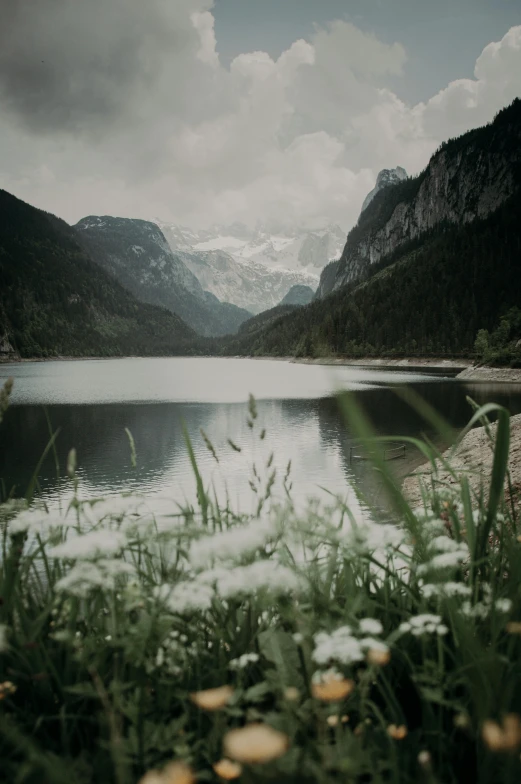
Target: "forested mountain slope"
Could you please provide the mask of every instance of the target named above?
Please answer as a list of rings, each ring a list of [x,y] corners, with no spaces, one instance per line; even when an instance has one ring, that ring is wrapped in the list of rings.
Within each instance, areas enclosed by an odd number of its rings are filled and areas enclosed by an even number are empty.
[[[96,263],[80,245],[73,229],[64,222],[25,203],[0,189],[0,336],[5,335],[20,356],[91,355],[154,355],[187,353],[196,335],[180,318],[164,309],[140,303]]]
[[[487,217],[510,198],[519,188],[521,180],[521,100],[516,99],[510,106],[500,112],[489,125],[471,131],[458,138],[444,143],[431,159],[426,169],[417,177],[389,186],[378,192],[360,216],[358,223],[350,232],[340,261],[326,267],[322,274],[317,296],[323,297],[349,283],[366,279],[372,274],[374,266],[390,254],[403,253],[413,244],[423,242],[427,234],[441,227],[444,223],[462,226]]]
[[[221,303],[217,297],[204,290],[196,276],[188,269],[179,254],[173,252],[159,227],[148,221],[107,216],[88,216],[74,225],[81,241],[94,260],[98,263],[141,301],[165,307],[180,316],[184,321],[201,335],[214,336],[235,333],[241,323],[251,317],[251,313],[230,303]]]
[[[425,238],[421,244],[405,253],[389,256],[373,267],[374,275],[367,281],[346,286],[323,299],[294,311],[254,334],[242,334],[223,343],[223,352],[236,354],[321,356],[336,353],[352,356],[407,354],[467,354],[472,351],[477,332],[481,329],[495,330],[502,314],[515,306],[521,306],[521,201],[515,195],[488,218],[461,225],[444,224]]]

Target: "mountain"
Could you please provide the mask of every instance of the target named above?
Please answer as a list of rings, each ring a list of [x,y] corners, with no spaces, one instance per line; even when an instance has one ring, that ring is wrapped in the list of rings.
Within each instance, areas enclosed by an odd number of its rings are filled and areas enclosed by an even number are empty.
[[[397,167],[394,169],[385,169],[379,172],[375,186],[369,193],[364,200],[361,210],[361,213],[366,209],[378,192],[390,185],[393,185],[407,179],[407,173],[405,169],[401,167]]]
[[[282,305],[297,305],[301,306],[309,304],[312,300],[314,296],[314,291],[310,286],[294,285],[285,296],[280,303]]]
[[[81,244],[74,229],[54,216],[35,208],[0,189],[0,334],[5,345],[13,348],[22,356],[157,355],[187,353],[196,339],[194,332],[177,316],[162,308],[141,303],[99,266]]]
[[[431,159],[426,169],[418,176],[387,187],[377,193],[360,216],[358,223],[350,232],[339,263],[334,269],[325,269],[317,295],[323,296],[349,283],[369,277],[373,267],[392,254],[402,253],[412,243],[421,244],[429,233],[440,228],[445,224],[464,225],[489,216],[519,188],[521,157],[521,130],[519,126],[520,102],[518,98],[512,105],[498,114],[493,123],[442,144]]]
[[[239,329],[239,341],[242,336],[247,336],[249,340],[253,334],[264,330],[266,327],[275,325],[282,317],[295,311],[300,306],[288,304],[284,305],[281,304],[277,306],[261,313],[244,322]]]
[[[178,252],[184,263],[200,282],[203,288],[211,292],[220,299],[226,299],[235,305],[239,305],[254,314],[267,310],[277,305],[292,287],[297,284],[308,286],[315,288],[319,282],[317,277],[304,272],[282,269],[275,271],[257,262],[240,260],[223,251]]]
[[[162,306],[181,317],[184,321],[201,335],[216,336],[236,332],[240,324],[252,315],[248,312],[229,303],[221,303],[217,297],[203,289],[199,281],[187,267],[178,254],[173,253],[167,241],[158,226],[147,221],[106,216],[90,216],[79,221],[74,227],[91,256],[108,272],[141,301]]]
[[[495,331],[505,315],[521,305],[521,100],[517,99],[498,114],[492,123],[441,145],[420,177],[395,184],[377,193],[349,235],[341,260],[325,268],[321,278],[322,297],[270,323],[266,328],[250,335],[242,333],[225,343],[225,351],[236,354],[324,356],[332,353],[349,356],[386,355],[472,355],[478,330]]]
[[[180,254],[189,268],[198,278],[202,286],[220,298],[257,313],[272,307],[280,301],[294,284],[317,288],[320,271],[330,260],[339,258],[345,243],[345,233],[337,225],[318,230],[290,229],[274,226],[251,229],[239,223],[226,226],[216,226],[209,230],[198,231],[168,223],[157,221],[174,252]]]

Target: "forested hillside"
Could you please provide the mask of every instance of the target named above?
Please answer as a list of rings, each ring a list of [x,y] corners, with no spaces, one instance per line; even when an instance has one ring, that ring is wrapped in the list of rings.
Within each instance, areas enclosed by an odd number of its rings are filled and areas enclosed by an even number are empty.
[[[0,337],[6,335],[12,346],[23,356],[151,355],[186,353],[196,334],[177,316],[161,308],[140,303],[90,258],[77,242],[73,230],[64,222],[19,200],[0,189]]]
[[[176,314],[201,335],[215,336],[235,333],[240,325],[251,316],[249,312],[230,303],[220,301],[216,296],[204,290],[197,278],[187,267],[178,253],[173,252],[159,227],[148,221],[107,216],[90,216],[78,222],[74,227],[79,240],[91,257],[136,297],[143,302],[164,307]]]
[[[373,268],[375,275],[364,283],[348,285],[322,300],[318,300],[274,321],[263,331],[225,342],[224,352],[237,354],[321,356],[331,354],[354,356],[371,355],[460,355],[473,353],[477,333],[480,329],[495,330],[502,315],[512,307],[521,305],[521,204],[515,196],[486,219],[458,226],[445,224],[403,255],[388,256]]]

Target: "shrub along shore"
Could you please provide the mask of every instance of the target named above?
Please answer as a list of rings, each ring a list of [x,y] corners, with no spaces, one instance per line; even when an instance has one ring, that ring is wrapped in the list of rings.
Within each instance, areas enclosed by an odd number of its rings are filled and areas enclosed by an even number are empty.
[[[521,540],[517,511],[503,496],[509,458],[510,418],[506,410],[490,404],[475,412],[470,425],[494,414],[499,423],[488,431],[493,451],[491,471],[484,486],[475,486],[430,445],[410,439],[432,463],[441,459],[454,480],[426,487],[419,506],[411,506],[380,458],[368,424],[349,398],[339,400],[357,436],[365,442],[382,480],[391,510],[387,521],[374,522],[369,510],[356,515],[335,497],[326,505],[315,500],[298,511],[291,501],[291,471],[277,478],[270,461],[252,467],[251,482],[256,504],[252,515],[237,515],[227,502],[219,504],[199,470],[188,439],[198,503],[173,505],[170,513],[154,514],[143,496],[83,500],[75,471],[75,453],[69,456],[70,491],[60,508],[47,509],[33,500],[2,506],[2,556],[0,568],[0,748],[4,780],[28,783],[188,784],[198,781],[318,783],[349,782],[518,784],[521,774]],[[252,399],[247,419],[254,439],[265,440],[265,422],[260,422]],[[436,414],[423,404],[422,415],[444,428]],[[7,405],[6,391],[0,398],[0,412]],[[207,441],[217,460],[224,456]]]

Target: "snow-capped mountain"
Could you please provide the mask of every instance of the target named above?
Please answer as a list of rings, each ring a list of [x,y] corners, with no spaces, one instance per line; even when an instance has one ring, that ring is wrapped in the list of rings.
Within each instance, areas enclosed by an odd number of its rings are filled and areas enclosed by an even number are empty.
[[[211,292],[221,300],[225,300],[256,315],[277,305],[293,286],[298,285],[309,286],[314,292],[318,281],[317,276],[303,271],[280,269],[274,270],[256,261],[245,261],[220,250],[208,250],[210,251],[177,252],[187,267],[198,279],[204,289]]]
[[[238,223],[227,226],[215,226],[208,230],[194,230],[155,219],[157,224],[163,232],[175,253],[182,253],[186,265],[196,276],[203,287],[220,298],[256,313],[277,305],[293,285],[304,285],[316,289],[321,270],[330,260],[339,258],[345,245],[346,234],[340,227],[332,225],[322,229],[310,230],[258,226],[255,230]]]

